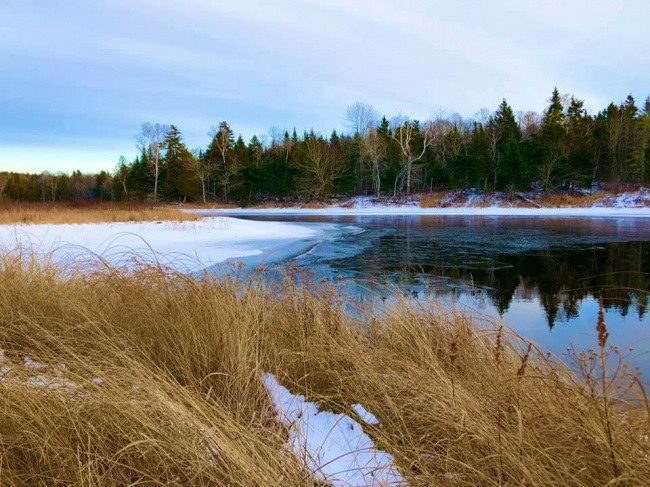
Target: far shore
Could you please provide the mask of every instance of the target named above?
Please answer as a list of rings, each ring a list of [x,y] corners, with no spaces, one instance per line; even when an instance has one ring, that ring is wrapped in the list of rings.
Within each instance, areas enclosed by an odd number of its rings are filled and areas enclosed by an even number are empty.
[[[218,213],[231,215],[244,214],[346,215],[442,215],[529,216],[586,217],[650,217],[650,189],[640,188],[631,191],[611,192],[602,191],[597,193],[577,192],[552,193],[532,192],[525,193],[485,192],[477,192],[472,190],[438,191],[417,194],[410,196],[365,196],[332,198],[318,201],[311,200],[263,201],[249,206],[228,204],[187,205],[186,212],[198,215]]]
[[[233,216],[262,214],[271,215],[309,215],[354,216],[411,215],[450,216],[455,215],[474,216],[522,216],[575,217],[631,217],[646,218],[650,217],[650,207],[640,208],[543,208],[473,207],[435,208],[424,208],[404,206],[388,207],[346,208],[335,207],[323,208],[302,208],[298,207],[286,208],[242,208],[188,209],[184,211],[202,215],[211,215],[220,214]]]

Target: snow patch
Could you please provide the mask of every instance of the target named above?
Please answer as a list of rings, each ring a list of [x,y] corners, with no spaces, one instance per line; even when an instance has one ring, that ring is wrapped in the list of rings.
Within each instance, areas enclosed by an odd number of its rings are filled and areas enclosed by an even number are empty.
[[[355,411],[364,422],[369,425],[379,425],[380,423],[376,417],[371,413],[366,410],[361,404],[352,404],[352,410]]]
[[[358,210],[371,209],[379,207],[400,208],[418,208],[420,205],[419,198],[415,197],[403,198],[391,198],[371,196],[356,196],[333,206],[332,208],[338,208]]]
[[[263,254],[264,241],[306,239],[318,234],[316,230],[299,225],[276,222],[259,222],[226,217],[218,217],[189,222],[164,222],[46,225],[0,225],[0,249],[11,250],[18,248],[34,251],[39,255],[51,255],[55,262],[78,262],[89,258],[89,253],[98,255],[113,265],[132,268],[137,262],[159,262],[187,272],[199,270],[226,260]]]
[[[276,378],[270,374],[264,374],[263,380],[272,398],[276,410],[282,423],[289,428],[289,444],[297,456],[316,477],[337,487],[408,485],[395,466],[391,455],[376,448],[372,440],[364,432],[361,425],[346,415],[333,413],[319,410],[318,406],[305,400],[304,396],[294,395],[287,389],[279,384]],[[357,413],[367,419],[368,424],[375,424],[376,418],[359,405],[355,405]]]
[[[642,188],[639,191],[624,193],[614,196],[604,196],[601,200],[597,202],[595,206],[599,207],[622,208],[642,208],[650,206],[650,190]]]

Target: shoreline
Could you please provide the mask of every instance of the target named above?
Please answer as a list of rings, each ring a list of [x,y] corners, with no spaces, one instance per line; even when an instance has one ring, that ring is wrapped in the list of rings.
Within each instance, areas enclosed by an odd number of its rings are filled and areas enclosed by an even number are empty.
[[[322,239],[324,231],[314,226],[281,222],[257,222],[223,216],[179,223],[175,222],[101,223],[67,224],[0,225],[0,253],[9,253],[18,249],[31,251],[40,258],[52,258],[54,262],[87,264],[102,259],[113,265],[130,267],[136,264],[133,258],[152,263],[158,263],[188,272],[213,271],[234,262],[244,262],[250,264],[271,264],[307,247],[309,243]]]
[[[350,208],[333,207],[327,208],[259,208],[248,209],[244,208],[228,209],[184,209],[183,211],[200,215],[205,217],[219,215],[227,216],[246,215],[307,215],[340,216],[478,216],[549,217],[623,218],[650,218],[650,207],[636,208],[616,208],[598,207],[576,208],[542,208],[480,207],[428,208],[423,208],[411,206],[378,206],[376,207]]]

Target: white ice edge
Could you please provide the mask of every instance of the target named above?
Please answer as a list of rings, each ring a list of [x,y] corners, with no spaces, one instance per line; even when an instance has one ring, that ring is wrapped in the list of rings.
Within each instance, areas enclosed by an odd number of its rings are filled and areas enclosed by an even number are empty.
[[[113,264],[124,264],[131,256],[136,255],[149,261],[157,260],[169,265],[176,265],[186,271],[196,271],[227,260],[263,254],[263,242],[298,240],[312,238],[318,234],[317,230],[301,225],[279,222],[263,222],[224,217],[217,217],[188,222],[162,222],[43,225],[0,225],[0,249],[9,250],[21,248],[35,251],[39,255],[54,253],[54,261],[71,261],[88,256],[88,252],[95,253]]]
[[[377,449],[368,435],[364,433],[361,425],[347,415],[321,411],[317,405],[307,401],[302,395],[294,395],[279,383],[272,374],[264,374],[263,380],[270,394],[281,422],[289,428],[289,445],[299,459],[317,478],[329,482],[335,487],[378,486],[401,486],[408,485],[395,466],[393,457],[389,454]],[[358,404],[357,413],[367,418],[369,423],[377,419]]]
[[[650,208],[604,208],[600,207],[580,208],[521,208],[491,207],[423,208],[407,206],[403,207],[395,206],[378,206],[374,207],[354,208],[347,209],[334,207],[318,209],[290,208],[244,209],[185,210],[199,214],[248,215],[262,214],[275,215],[298,215],[349,216],[418,215],[444,216],[449,215],[488,216],[538,216],[561,217],[623,217],[650,218]]]

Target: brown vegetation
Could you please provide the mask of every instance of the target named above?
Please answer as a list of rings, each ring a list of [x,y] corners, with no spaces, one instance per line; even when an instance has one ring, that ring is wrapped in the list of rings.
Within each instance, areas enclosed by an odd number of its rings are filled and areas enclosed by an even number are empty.
[[[544,486],[643,485],[650,476],[650,420],[637,377],[621,375],[612,383],[605,368],[605,322],[598,322],[601,339],[594,354],[576,355],[583,378],[574,377],[567,367],[500,327],[480,328],[472,317],[405,300],[377,312],[347,313],[341,293],[329,285],[317,292],[298,274],[278,285],[257,281],[244,284],[234,279],[196,278],[145,266],[130,276],[106,267],[67,279],[57,269],[7,255],[0,259],[0,411],[0,485],[315,485],[295,457],[284,450],[286,432],[276,419],[260,376],[272,371],[287,387],[335,411],[350,412],[350,405],[360,403],[382,422],[366,429],[380,447],[393,454],[401,472],[413,486],[525,485]],[[43,364],[39,369],[25,357]]]
[[[421,208],[486,207],[497,205],[502,207],[525,208],[543,207],[548,208],[582,208],[594,206],[598,204],[606,207],[612,205],[612,200],[624,194],[623,192],[614,193],[603,191],[592,194],[585,194],[562,191],[552,191],[535,194],[515,192],[510,194],[502,192],[485,192],[472,197],[467,191],[454,191],[446,190],[420,194],[420,204]],[[647,199],[640,199],[636,202],[640,206],[647,206]]]
[[[66,224],[157,221],[194,221],[200,219],[199,215],[184,212],[178,207],[145,203],[97,202],[67,202],[45,203],[24,202],[20,203],[0,202],[0,224]]]

